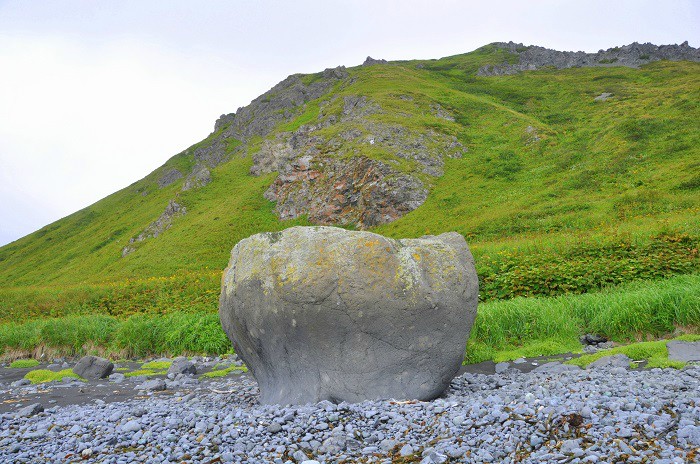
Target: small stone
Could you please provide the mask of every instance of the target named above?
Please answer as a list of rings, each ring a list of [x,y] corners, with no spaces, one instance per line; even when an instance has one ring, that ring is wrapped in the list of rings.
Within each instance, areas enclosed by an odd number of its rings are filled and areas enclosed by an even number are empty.
[[[40,413],[44,411],[43,405],[36,403],[27,406],[19,410],[17,414],[20,417],[30,417]]]
[[[495,365],[495,372],[498,374],[505,372],[510,366],[511,365],[507,362],[500,362]]]
[[[565,454],[569,455],[573,454],[573,450],[579,448],[578,440],[565,440],[561,445],[560,451]]]
[[[402,446],[399,452],[400,456],[405,457],[414,454],[414,449],[410,444],[406,444]]]
[[[113,382],[118,384],[124,382],[125,378],[125,375],[121,373],[113,373],[109,375],[109,381]]]
[[[577,371],[582,369],[578,366],[565,364],[556,361],[543,364],[535,368],[532,372],[543,373],[560,373],[570,371]]]
[[[634,433],[633,430],[627,427],[622,427],[617,431],[617,436],[620,438],[627,438],[631,437]]]
[[[277,433],[281,431],[282,430],[282,426],[278,423],[276,422],[274,422],[268,426],[267,429],[269,433]]]
[[[87,459],[91,457],[93,454],[93,450],[90,448],[86,448],[88,449],[84,449],[81,453],[81,457],[84,459]]]
[[[11,383],[11,387],[19,387],[29,385],[32,383],[27,379],[23,378]]]
[[[124,432],[137,432],[141,430],[142,426],[139,421],[133,420],[126,423],[121,426],[121,430]]]
[[[601,358],[591,363],[587,367],[588,369],[605,367],[610,368],[620,367],[621,368],[629,368],[630,362],[630,358],[623,354],[614,354],[616,355],[606,356]]]
[[[140,385],[134,388],[139,390],[152,391],[162,391],[166,390],[166,386],[165,382],[161,379],[153,379],[147,381]]]

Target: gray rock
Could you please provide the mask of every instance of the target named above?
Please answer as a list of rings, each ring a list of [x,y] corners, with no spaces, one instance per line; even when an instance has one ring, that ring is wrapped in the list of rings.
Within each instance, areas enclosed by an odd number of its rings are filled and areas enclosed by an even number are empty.
[[[120,427],[123,432],[136,432],[141,430],[142,426],[140,422],[136,420],[132,420],[127,422]]]
[[[139,390],[152,391],[161,391],[166,390],[166,384],[164,380],[160,379],[152,379],[145,382],[139,385],[135,388]]]
[[[185,358],[184,359],[176,358],[172,363],[168,371],[168,375],[172,374],[177,375],[177,374],[190,375],[197,375],[197,369],[195,364]]]
[[[590,333],[585,335],[580,338],[580,342],[585,345],[597,345],[601,343],[607,342],[608,340],[606,337],[595,334],[590,334]]]
[[[171,227],[174,220],[178,217],[186,214],[187,210],[185,206],[181,205],[174,200],[170,200],[163,213],[137,236],[131,238],[128,245],[122,249],[122,257],[125,256],[136,250],[131,244],[138,242],[141,242],[149,238],[156,238],[163,232]]]
[[[40,413],[44,411],[44,407],[39,403],[35,403],[27,406],[21,409],[17,413],[18,417],[30,417]]]
[[[174,168],[170,168],[164,172],[158,180],[158,184],[159,188],[163,188],[175,182],[179,179],[183,177],[183,175],[178,169]]]
[[[274,422],[267,427],[268,432],[273,434],[276,433],[280,432],[282,430],[282,426],[278,423],[276,422]]]
[[[507,362],[500,362],[495,365],[495,371],[497,374],[505,372],[510,366],[511,365]]]
[[[23,378],[21,379],[20,379],[11,383],[11,387],[17,387],[26,386],[31,384],[31,381],[27,379]]]
[[[630,364],[630,358],[623,354],[616,354],[609,356],[603,357],[591,363],[587,367],[588,369],[605,367],[610,368],[629,368]]]
[[[564,364],[560,362],[550,362],[539,366],[535,368],[532,372],[543,373],[559,373],[569,371],[574,371],[581,370],[580,366]]]
[[[535,70],[545,67],[554,67],[558,69],[577,67],[603,67],[616,66],[637,67],[657,60],[677,60],[700,61],[700,49],[690,47],[686,41],[680,45],[656,45],[649,43],[640,44],[636,42],[631,44],[591,53],[566,51],[558,51],[537,46],[525,46],[521,43],[508,42],[491,44],[510,53],[517,59],[514,64],[505,63],[501,65],[485,65],[478,70],[477,75],[486,76],[513,74],[523,71]]]
[[[114,364],[107,359],[94,356],[86,356],[82,358],[72,370],[76,374],[85,379],[94,380],[105,378],[111,374],[114,368]]]
[[[368,55],[366,59],[363,63],[362,66],[369,66],[379,64],[388,64],[387,60],[383,59],[375,59],[369,56]]]
[[[182,187],[182,191],[185,191],[202,187],[209,184],[211,181],[211,172],[205,165],[199,165],[194,168],[192,172],[187,178],[185,182]]]
[[[124,374],[120,373],[111,373],[108,378],[111,382],[119,384],[120,383],[124,382],[125,378],[126,378]]]
[[[685,362],[695,362],[700,361],[700,342],[691,342],[675,340],[667,342],[668,356],[669,360]]]
[[[432,399],[442,393],[461,366],[467,339],[476,314],[478,282],[471,254],[463,237],[455,232],[414,239],[394,240],[375,234],[328,227],[292,227],[281,232],[258,234],[243,240],[235,246],[223,278],[219,312],[224,329],[259,384],[261,403],[297,404],[324,400],[356,402],[371,398]]]
[[[604,92],[594,98],[594,101],[605,101],[612,97],[614,95],[611,93]]]

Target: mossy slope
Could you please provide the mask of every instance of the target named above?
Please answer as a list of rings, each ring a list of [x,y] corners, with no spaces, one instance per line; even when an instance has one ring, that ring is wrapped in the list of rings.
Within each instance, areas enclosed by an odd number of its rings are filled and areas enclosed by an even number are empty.
[[[471,53],[436,60],[401,62],[349,69],[351,82],[306,105],[294,120],[280,125],[269,138],[342,110],[343,96],[363,95],[381,107],[381,111],[367,116],[370,122],[401,126],[423,134],[431,131],[456,137],[468,150],[461,159],[446,159],[442,178],[422,177],[432,190],[422,206],[402,218],[373,230],[394,237],[412,237],[455,230],[465,235],[473,249],[478,268],[493,268],[494,255],[513,253],[536,257],[543,273],[549,260],[575,247],[593,250],[585,263],[605,255],[617,261],[617,243],[646,252],[622,256],[635,272],[620,271],[620,279],[610,282],[591,276],[592,285],[545,292],[551,294],[584,291],[603,284],[696,272],[700,267],[698,248],[700,177],[700,63],[660,61],[640,68],[589,68],[539,71],[499,77],[476,77],[478,67],[514,59],[505,51],[489,45]],[[32,307],[31,316],[40,316],[70,305],[77,313],[119,305],[128,307],[113,314],[139,312],[145,301],[158,301],[155,310],[185,309],[190,305],[215,306],[219,271],[225,267],[232,246],[250,234],[308,223],[304,218],[281,222],[273,212],[274,204],[261,196],[276,175],[250,176],[251,156],[263,141],[256,138],[211,172],[212,182],[203,188],[180,192],[184,178],[162,189],[156,183],[165,170],[176,167],[186,173],[195,163],[189,150],[177,155],[156,172],[86,208],[0,248],[0,307],[6,314],[23,312],[22,304],[44,298],[45,307]],[[173,196],[188,209],[159,237],[142,241],[136,251],[122,258],[121,250],[159,215]],[[352,153],[391,162],[405,172],[416,169],[416,164],[365,145],[350,146]],[[667,242],[677,244],[670,255],[656,256],[649,244],[659,237],[671,237]],[[128,287],[137,281],[148,297],[130,301],[139,291],[120,294],[114,288]],[[509,291],[507,282],[493,292],[493,299],[529,294]],[[321,135],[354,128],[351,121],[318,130]],[[198,296],[182,289],[200,278],[205,289]],[[177,275],[171,287],[147,282]],[[605,102],[593,101],[602,91],[614,94]],[[436,104],[452,117],[446,119],[435,112]],[[589,275],[588,267],[575,272]],[[210,143],[216,133],[199,144]]]

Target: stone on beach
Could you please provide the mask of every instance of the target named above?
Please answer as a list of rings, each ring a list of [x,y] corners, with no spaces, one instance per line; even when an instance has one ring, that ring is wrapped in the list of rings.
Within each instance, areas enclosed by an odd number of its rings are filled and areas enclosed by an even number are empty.
[[[325,400],[356,402],[374,398],[431,399],[441,394],[459,369],[464,356],[466,342],[476,314],[478,283],[472,256],[463,237],[455,232],[413,239],[394,240],[369,232],[350,231],[332,227],[294,227],[281,232],[258,234],[243,240],[234,247],[229,265],[223,276],[220,304],[220,318],[225,331],[259,383],[262,403],[295,404]]]
[[[86,356],[81,359],[73,369],[73,372],[83,378],[93,380],[105,378],[111,374],[114,368],[113,363],[106,359],[94,356]]]

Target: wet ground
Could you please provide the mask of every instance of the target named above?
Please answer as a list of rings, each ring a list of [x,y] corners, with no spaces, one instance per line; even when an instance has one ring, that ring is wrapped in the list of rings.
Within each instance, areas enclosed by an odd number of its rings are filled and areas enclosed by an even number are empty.
[[[145,377],[129,377],[118,383],[105,379],[82,382],[77,381],[65,382],[54,382],[34,385],[10,386],[14,382],[23,379],[28,372],[38,369],[47,369],[48,363],[30,368],[18,368],[0,367],[0,414],[14,412],[29,404],[39,403],[46,408],[77,404],[81,405],[101,401],[107,403],[127,401],[156,395],[160,396],[185,395],[197,389],[208,388],[215,390],[220,379],[210,379],[200,375],[212,370],[211,366],[198,365],[198,375],[194,376],[195,382],[168,382],[167,390],[155,392],[145,392],[136,388],[145,381]],[[560,355],[519,360],[509,363],[509,367],[527,373],[539,365],[554,360],[560,361],[576,355]],[[495,374],[497,365],[489,360],[481,363],[462,366],[458,374],[466,373],[479,374]],[[139,362],[119,363],[117,372],[124,374],[140,369],[143,364]],[[236,372],[232,372],[226,377],[246,377],[251,374]],[[167,380],[166,375],[148,375],[147,379],[158,378]],[[76,360],[69,363],[71,367],[75,365]]]

